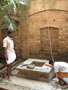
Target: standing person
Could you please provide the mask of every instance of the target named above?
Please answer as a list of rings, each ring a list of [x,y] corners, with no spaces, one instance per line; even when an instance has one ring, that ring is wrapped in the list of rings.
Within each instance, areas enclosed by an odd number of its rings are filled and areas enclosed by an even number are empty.
[[[59,83],[65,85],[63,84],[68,84],[68,63],[64,62],[55,62],[55,64],[53,60],[51,60],[50,59],[49,64],[53,65],[54,71],[56,76],[59,80]]]
[[[7,38],[6,36],[3,41],[4,52],[5,60],[6,58],[7,67],[8,79],[10,79],[11,73],[11,64],[15,61],[16,57],[15,51],[14,48],[14,40],[13,42],[14,31],[13,30],[9,30],[7,34]]]

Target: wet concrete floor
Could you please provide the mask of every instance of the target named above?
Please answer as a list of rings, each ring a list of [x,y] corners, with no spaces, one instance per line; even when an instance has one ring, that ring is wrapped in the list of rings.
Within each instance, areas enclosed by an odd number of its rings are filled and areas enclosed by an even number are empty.
[[[6,90],[8,89],[0,88],[0,90]]]
[[[4,79],[0,80],[0,87],[3,88],[10,90],[68,90],[68,88],[61,88],[61,86],[57,84],[56,85],[54,81],[49,82],[49,83],[38,81],[26,79],[14,76],[13,77],[12,75],[11,80]]]

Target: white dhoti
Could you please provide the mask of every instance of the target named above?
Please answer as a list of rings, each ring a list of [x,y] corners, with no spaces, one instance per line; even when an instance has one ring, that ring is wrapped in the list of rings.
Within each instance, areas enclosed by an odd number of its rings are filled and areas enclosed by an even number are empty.
[[[7,62],[7,64],[13,63],[15,61],[16,57],[15,51],[11,52],[13,51],[7,51],[8,60],[6,60]]]

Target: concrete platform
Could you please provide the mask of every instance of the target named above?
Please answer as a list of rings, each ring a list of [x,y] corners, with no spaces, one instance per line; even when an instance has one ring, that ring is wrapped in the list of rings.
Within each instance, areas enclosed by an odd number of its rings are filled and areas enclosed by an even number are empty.
[[[19,71],[18,76],[20,76],[26,78],[37,80],[44,81],[48,82],[49,80],[49,75],[52,68],[48,66],[44,65],[49,63],[49,61],[48,60],[34,59],[30,58],[28,59],[24,62],[20,64],[17,68]],[[33,65],[36,66],[32,69],[28,68],[28,65]]]

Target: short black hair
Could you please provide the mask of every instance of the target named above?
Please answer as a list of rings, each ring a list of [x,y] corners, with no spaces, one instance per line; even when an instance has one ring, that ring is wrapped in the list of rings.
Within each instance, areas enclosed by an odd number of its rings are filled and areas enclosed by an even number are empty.
[[[54,62],[53,58],[52,60],[51,58],[49,61],[49,64],[53,64]]]
[[[12,29],[8,30],[8,34],[10,34],[14,32],[14,30],[10,30]]]

